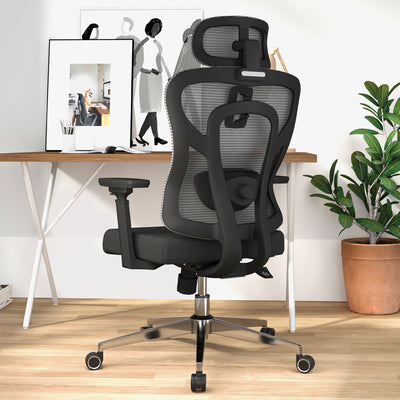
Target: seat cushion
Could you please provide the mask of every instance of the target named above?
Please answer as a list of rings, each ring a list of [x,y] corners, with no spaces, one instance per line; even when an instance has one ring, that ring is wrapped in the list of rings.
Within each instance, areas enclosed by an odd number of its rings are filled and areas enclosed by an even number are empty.
[[[221,246],[219,242],[214,240],[204,240],[180,235],[170,231],[164,227],[148,227],[144,228],[132,228],[132,235],[136,257],[140,259],[160,264],[173,264],[194,263],[203,264],[218,260],[221,258]],[[109,254],[121,254],[118,229],[110,229],[105,234],[103,240],[103,250]],[[253,258],[257,250],[257,242],[253,240],[242,241],[243,251],[243,257],[248,258]],[[274,254],[281,254],[283,251],[283,235],[279,232],[273,232]]]

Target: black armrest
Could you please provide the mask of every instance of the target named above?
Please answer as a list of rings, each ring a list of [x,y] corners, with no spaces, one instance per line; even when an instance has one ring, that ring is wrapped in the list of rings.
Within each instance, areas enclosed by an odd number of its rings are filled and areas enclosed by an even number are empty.
[[[274,176],[272,182],[274,184],[284,184],[288,183],[289,179],[289,177],[285,176]]]
[[[111,189],[122,189],[145,188],[149,186],[150,181],[145,179],[131,178],[99,178],[98,182],[102,186],[108,187],[111,192]]]
[[[145,188],[149,186],[150,181],[145,179],[125,178],[99,178],[99,185],[108,187],[111,194],[116,195],[116,204],[119,235],[121,250],[122,265],[126,268],[131,268],[146,269],[150,266],[148,262],[136,258],[133,244],[131,222],[128,197],[132,192],[134,188]]]

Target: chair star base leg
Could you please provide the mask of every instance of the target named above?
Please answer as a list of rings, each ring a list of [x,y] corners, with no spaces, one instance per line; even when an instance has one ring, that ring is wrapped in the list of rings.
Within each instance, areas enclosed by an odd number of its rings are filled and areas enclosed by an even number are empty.
[[[103,360],[103,350],[130,344],[139,343],[149,340],[166,339],[188,334],[196,334],[196,372],[191,375],[191,391],[196,392],[204,392],[206,388],[206,375],[203,371],[203,364],[205,345],[208,335],[213,334],[230,338],[248,341],[266,345],[282,346],[296,352],[296,368],[300,373],[309,373],[315,367],[315,361],[311,356],[302,354],[302,346],[288,340],[275,336],[275,330],[267,325],[267,321],[263,319],[224,317],[215,317],[210,314],[210,297],[206,292],[206,284],[204,281],[199,288],[199,292],[195,298],[195,313],[191,316],[186,318],[182,317],[154,318],[148,319],[148,326],[143,327],[140,331],[110,339],[99,343],[97,352],[89,353],[86,358],[86,366],[93,371],[101,367]],[[259,331],[249,327],[262,327]]]

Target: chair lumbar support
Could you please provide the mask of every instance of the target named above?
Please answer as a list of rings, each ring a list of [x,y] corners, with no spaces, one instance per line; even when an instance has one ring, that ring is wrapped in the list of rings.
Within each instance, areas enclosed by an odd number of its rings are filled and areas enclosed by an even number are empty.
[[[204,392],[206,388],[206,376],[203,372],[203,361],[205,342],[209,334],[214,334],[231,338],[269,345],[280,345],[296,351],[296,369],[302,373],[308,373],[316,366],[313,357],[302,354],[302,346],[293,342],[275,336],[275,330],[267,325],[267,321],[262,319],[222,317],[216,317],[210,314],[210,296],[207,292],[207,277],[198,277],[198,291],[195,297],[195,313],[189,317],[173,317],[148,319],[148,324],[139,331],[100,342],[98,346],[98,351],[89,353],[85,361],[89,370],[96,370],[101,368],[103,361],[103,351],[110,348],[152,340],[171,338],[188,334],[196,334],[196,371],[191,377],[191,391],[196,392]],[[262,328],[258,331],[249,328],[257,326]]]

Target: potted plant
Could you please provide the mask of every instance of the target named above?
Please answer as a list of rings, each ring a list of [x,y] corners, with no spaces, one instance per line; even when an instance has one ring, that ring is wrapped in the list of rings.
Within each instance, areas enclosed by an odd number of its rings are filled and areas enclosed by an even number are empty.
[[[351,164],[355,177],[340,174],[347,182],[347,191],[339,183],[339,172],[336,168],[337,160],[332,163],[328,177],[321,175],[304,175],[311,178],[311,184],[321,192],[310,196],[328,200],[324,205],[332,212],[338,215],[339,223],[343,229],[338,233],[355,225],[365,233],[365,238],[346,239],[341,242],[343,267],[347,299],[350,310],[361,313],[372,314],[390,314],[400,310],[400,212],[395,211],[400,199],[399,185],[394,180],[400,173],[400,98],[394,99],[390,97],[399,83],[390,88],[385,83],[379,86],[368,80],[365,86],[368,93],[359,93],[363,97],[362,108],[369,114],[364,118],[372,125],[373,129],[355,129],[349,135],[362,135],[366,145],[365,152],[355,150],[351,156]],[[365,213],[359,214],[355,206],[363,208]],[[391,237],[382,237],[386,233]],[[352,201],[357,199],[357,205]]]

